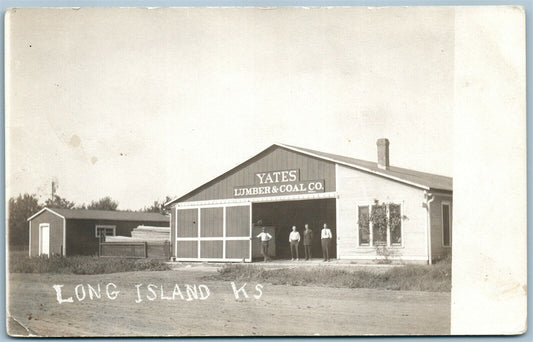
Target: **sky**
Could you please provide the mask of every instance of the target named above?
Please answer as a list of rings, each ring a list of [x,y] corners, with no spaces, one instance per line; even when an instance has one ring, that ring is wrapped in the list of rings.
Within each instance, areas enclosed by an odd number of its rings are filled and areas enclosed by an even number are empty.
[[[389,138],[391,165],[453,177],[454,37],[454,8],[431,7],[361,8],[239,8],[111,9],[107,8],[57,9],[17,9],[6,15],[6,197],[27,193],[37,194],[42,201],[51,196],[51,181],[58,183],[57,194],[79,204],[109,196],[119,202],[119,209],[139,209],[165,197],[182,195],[239,164],[277,142],[373,161],[377,158],[376,139]]]

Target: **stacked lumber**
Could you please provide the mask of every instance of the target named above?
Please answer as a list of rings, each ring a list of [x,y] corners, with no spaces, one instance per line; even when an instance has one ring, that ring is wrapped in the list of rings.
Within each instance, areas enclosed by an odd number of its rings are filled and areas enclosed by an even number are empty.
[[[136,240],[131,237],[121,236],[106,236],[105,241],[106,242],[139,242],[139,240]]]
[[[170,241],[170,227],[162,227],[146,226],[142,225],[133,229],[131,233],[133,239],[137,240],[150,241]]]
[[[106,236],[105,242],[161,242],[170,241],[170,227],[163,227],[145,226],[141,225],[133,229],[131,233],[131,237],[125,236]]]

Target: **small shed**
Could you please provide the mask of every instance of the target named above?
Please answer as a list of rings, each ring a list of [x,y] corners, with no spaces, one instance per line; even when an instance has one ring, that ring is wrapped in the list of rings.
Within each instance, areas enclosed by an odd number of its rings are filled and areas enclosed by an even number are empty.
[[[50,255],[96,255],[101,234],[108,236],[130,236],[133,229],[141,225],[159,227],[170,227],[170,217],[156,213],[94,210],[44,208],[29,218],[29,256]]]

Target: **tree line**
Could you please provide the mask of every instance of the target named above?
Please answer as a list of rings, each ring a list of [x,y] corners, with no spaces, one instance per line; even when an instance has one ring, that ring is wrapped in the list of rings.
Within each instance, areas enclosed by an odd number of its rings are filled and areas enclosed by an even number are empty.
[[[29,239],[28,232],[29,234],[27,219],[45,207],[51,208],[70,209],[101,210],[108,210],[113,211],[117,210],[119,203],[108,196],[102,198],[98,200],[92,201],[88,204],[78,204],[58,195],[54,195],[43,203],[40,203],[38,197],[34,194],[25,193],[15,197],[11,197],[8,201],[8,218],[7,222],[8,242],[10,247],[22,247],[27,248]],[[173,197],[167,195],[163,201],[156,200],[151,204],[135,211],[144,212],[157,212],[166,215],[170,214],[168,209],[164,207],[164,203],[170,201]]]

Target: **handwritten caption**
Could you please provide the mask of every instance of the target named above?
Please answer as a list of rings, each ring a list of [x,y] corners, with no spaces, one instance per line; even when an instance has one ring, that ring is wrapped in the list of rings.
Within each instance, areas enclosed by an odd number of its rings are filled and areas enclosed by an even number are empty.
[[[187,284],[168,286],[152,284],[135,284],[133,288],[134,296],[134,302],[138,304],[147,301],[165,300],[172,301],[178,300],[187,301],[202,301],[207,299],[211,296],[212,292],[207,285],[201,284]],[[105,284],[77,284],[73,289],[65,290],[63,284],[56,284],[52,286],[55,291],[58,304],[81,302],[88,300],[116,300],[120,295],[126,292],[119,289],[116,284],[110,282]],[[247,287],[247,282],[240,286],[234,282],[230,282],[231,286],[231,291],[236,299],[252,299],[259,300],[263,294],[263,284],[258,284]]]

